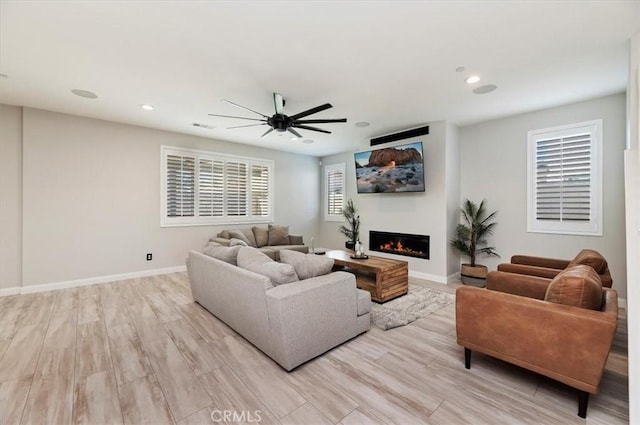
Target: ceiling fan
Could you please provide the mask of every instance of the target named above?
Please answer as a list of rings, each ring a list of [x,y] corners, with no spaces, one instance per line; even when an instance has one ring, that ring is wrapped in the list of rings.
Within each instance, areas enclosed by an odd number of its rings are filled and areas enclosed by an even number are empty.
[[[222,99],[223,101],[261,116],[261,119],[226,115],[212,114],[208,114],[211,116],[241,119],[256,121],[260,121],[260,124],[253,124],[229,127],[228,129],[267,125],[271,127],[261,136],[262,138],[274,130],[281,132],[287,131],[299,138],[303,137],[295,128],[331,134],[331,131],[308,125],[309,124],[332,123],[342,123],[347,122],[347,118],[335,119],[301,119],[332,107],[331,103],[327,103],[290,116],[284,114],[285,99],[278,93],[273,93],[274,104],[275,108],[275,114],[271,116],[266,115],[228,100]]]

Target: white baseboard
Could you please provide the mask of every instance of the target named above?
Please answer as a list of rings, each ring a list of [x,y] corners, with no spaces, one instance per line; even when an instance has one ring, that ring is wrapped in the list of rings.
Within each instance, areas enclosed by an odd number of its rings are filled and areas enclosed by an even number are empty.
[[[137,278],[165,274],[178,272],[182,272],[186,270],[186,266],[178,266],[173,267],[147,270],[120,274],[111,275],[82,279],[49,283],[36,285],[25,286],[21,287],[7,288],[0,290],[0,296],[19,294],[25,294],[49,291],[98,284]],[[9,294],[4,292],[11,289]]]
[[[447,277],[422,272],[412,271],[414,270],[409,270],[408,275],[409,273],[409,277],[413,277],[419,279],[427,280],[439,283],[447,284]]]
[[[0,297],[12,295],[16,295],[20,294],[20,287],[16,286],[17,287],[1,288],[0,289]]]
[[[624,308],[625,311],[627,311],[627,299],[625,298],[618,298],[618,306]]]

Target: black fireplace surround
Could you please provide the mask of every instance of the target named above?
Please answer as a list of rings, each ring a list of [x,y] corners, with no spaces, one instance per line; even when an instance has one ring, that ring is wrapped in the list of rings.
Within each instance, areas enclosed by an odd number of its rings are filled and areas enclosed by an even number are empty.
[[[430,237],[426,235],[409,234],[388,232],[370,231],[369,240],[369,251],[375,251],[420,258],[429,259],[429,243]]]

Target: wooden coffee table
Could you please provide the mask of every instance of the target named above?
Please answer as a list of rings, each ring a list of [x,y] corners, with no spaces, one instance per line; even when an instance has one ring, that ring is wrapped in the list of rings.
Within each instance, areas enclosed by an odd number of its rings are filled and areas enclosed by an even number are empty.
[[[353,273],[356,277],[357,287],[370,292],[372,300],[381,303],[385,302],[405,294],[408,292],[408,262],[404,261],[380,257],[371,256],[367,259],[353,259],[349,257],[354,254],[349,252],[338,250],[332,250],[325,253],[327,257],[334,259],[335,264],[334,268],[336,268]]]

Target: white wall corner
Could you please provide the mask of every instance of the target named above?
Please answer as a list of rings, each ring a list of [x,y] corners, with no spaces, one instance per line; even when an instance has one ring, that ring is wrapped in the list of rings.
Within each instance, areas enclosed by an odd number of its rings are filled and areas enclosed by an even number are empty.
[[[419,279],[431,281],[444,284],[447,284],[448,279],[446,276],[442,276],[428,273],[420,272],[412,270],[409,270],[408,274],[410,278],[411,277]]]
[[[186,266],[177,266],[173,267],[147,270],[135,272],[111,275],[82,279],[67,281],[55,282],[43,284],[26,286],[19,288],[19,293],[25,294],[49,291],[76,287],[113,282],[137,278],[159,275],[186,271]]]

